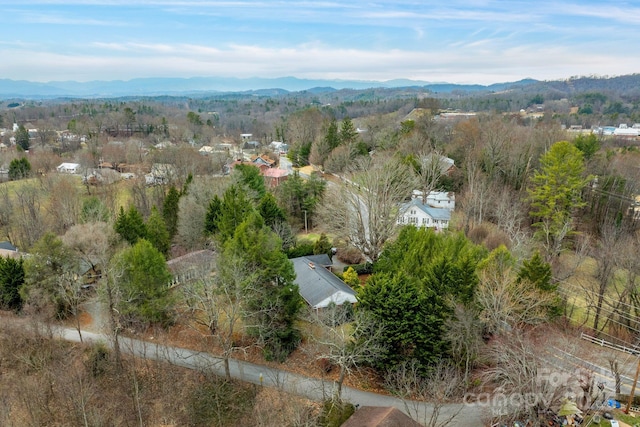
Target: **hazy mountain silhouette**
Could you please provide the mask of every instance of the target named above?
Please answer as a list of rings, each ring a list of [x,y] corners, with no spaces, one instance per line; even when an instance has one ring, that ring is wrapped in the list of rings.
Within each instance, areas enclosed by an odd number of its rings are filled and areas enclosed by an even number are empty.
[[[549,92],[569,95],[576,92],[597,91],[637,91],[640,86],[640,74],[610,77],[574,77],[569,79],[553,81],[541,81],[530,79],[489,85],[441,83],[400,79],[381,81],[316,80],[291,77],[271,78],[234,78],[212,77],[174,78],[139,78],[126,81],[121,80],[80,82],[72,81],[33,82],[21,80],[0,79],[0,96],[4,98],[55,98],[59,97],[100,98],[134,96],[200,96],[227,93],[246,93],[267,96],[275,96],[295,92],[307,92],[313,94],[329,93],[333,91],[348,89],[356,90],[409,88],[440,94],[472,94],[501,92],[515,90],[526,93]]]

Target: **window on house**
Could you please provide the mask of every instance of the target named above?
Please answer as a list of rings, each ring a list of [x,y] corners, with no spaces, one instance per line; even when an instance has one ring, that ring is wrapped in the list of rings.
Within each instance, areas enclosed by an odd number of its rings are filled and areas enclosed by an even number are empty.
[[[415,217],[409,217],[409,223],[412,224],[417,224],[417,218]]]

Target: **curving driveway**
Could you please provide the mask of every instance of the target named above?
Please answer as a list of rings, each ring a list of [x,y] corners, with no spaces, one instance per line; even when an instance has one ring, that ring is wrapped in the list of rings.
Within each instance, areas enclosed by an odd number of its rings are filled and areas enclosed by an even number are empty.
[[[259,385],[281,388],[285,391],[319,401],[332,394],[333,382],[304,376],[231,358],[230,369],[232,377],[247,382]],[[207,353],[119,336],[122,351],[128,354],[173,364],[190,369],[205,370],[224,376],[223,359]],[[363,406],[393,406],[407,413],[409,408],[412,416],[420,421],[428,420],[433,410],[433,405],[422,402],[408,402],[410,408],[401,400],[392,396],[377,394],[344,386],[343,391],[343,398],[355,404]],[[440,419],[443,420],[458,412],[453,422],[448,425],[478,427],[483,426],[482,418],[483,412],[481,406],[466,404],[447,404],[440,408]],[[54,335],[69,341],[79,342],[80,338],[77,330],[69,328],[53,327]],[[83,342],[101,342],[111,345],[108,335],[82,330]]]

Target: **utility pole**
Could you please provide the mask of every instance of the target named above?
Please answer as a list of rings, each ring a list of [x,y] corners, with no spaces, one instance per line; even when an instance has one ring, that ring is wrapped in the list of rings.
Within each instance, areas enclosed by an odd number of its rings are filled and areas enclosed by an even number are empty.
[[[308,230],[307,215],[307,210],[304,210],[304,214],[305,230],[305,234],[308,234]]]
[[[634,396],[635,391],[639,375],[640,375],[640,356],[638,359],[638,363],[633,383],[631,391],[629,397],[627,405],[624,412],[628,414],[629,414],[630,409],[633,402]]]

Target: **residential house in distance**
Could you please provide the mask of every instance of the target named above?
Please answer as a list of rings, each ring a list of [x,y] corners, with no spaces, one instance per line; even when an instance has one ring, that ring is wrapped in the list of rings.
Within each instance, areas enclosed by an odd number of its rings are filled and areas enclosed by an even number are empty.
[[[79,173],[80,169],[80,164],[76,163],[70,163],[66,162],[61,164],[56,168],[58,172],[62,173],[75,174]]]
[[[452,211],[455,210],[455,193],[451,192],[435,191],[431,191],[427,196],[426,200],[426,204],[431,207],[435,208],[439,208],[448,209]],[[419,190],[414,190],[412,194],[412,199],[418,199],[422,200],[423,196],[423,192]]]
[[[21,251],[20,253],[17,247],[16,247],[8,241],[4,241],[0,242],[0,255],[1,257],[10,258],[14,258],[16,259],[22,256],[22,255]]]
[[[273,141],[269,144],[269,148],[282,155],[282,154],[286,154],[288,151],[288,145],[283,142],[279,141]]]
[[[202,146],[198,151],[200,154],[205,155],[209,155],[215,152],[214,147],[204,145],[206,146]]]
[[[303,299],[314,309],[318,309],[325,308],[332,303],[339,305],[350,303],[352,304],[357,302],[355,291],[348,286],[339,278],[332,273],[329,269],[332,263],[328,255],[322,254],[295,258],[291,259],[296,275],[295,283],[299,286],[299,292]]]
[[[265,181],[265,185],[269,188],[274,188],[276,187],[288,179],[289,171],[277,168],[268,168],[261,171]]]
[[[402,205],[400,209],[400,213],[398,217],[397,223],[401,225],[412,225],[419,228],[432,228],[438,231],[448,229],[451,218],[451,210],[442,208],[435,208],[423,203],[421,198],[416,198]]]
[[[440,170],[440,174],[443,176],[448,176],[452,174],[456,169],[454,160],[448,157],[433,153],[429,153],[429,154],[422,158],[422,162],[428,164],[432,164],[432,162],[438,162]]]
[[[210,274],[215,264],[215,252],[206,249],[188,253],[167,261],[167,265],[173,277],[171,285],[174,286],[193,280],[201,278],[206,274]]]
[[[251,162],[259,166],[266,166],[270,168],[275,167],[277,161],[273,159],[271,159],[268,155],[264,154],[259,156],[255,155],[251,156]]]

